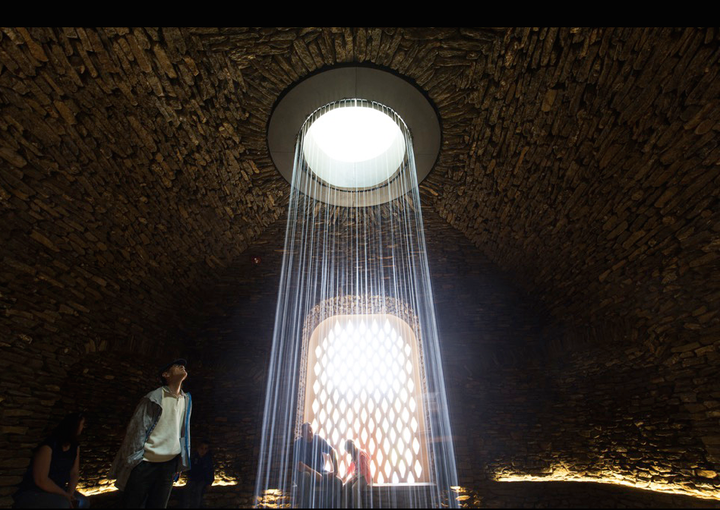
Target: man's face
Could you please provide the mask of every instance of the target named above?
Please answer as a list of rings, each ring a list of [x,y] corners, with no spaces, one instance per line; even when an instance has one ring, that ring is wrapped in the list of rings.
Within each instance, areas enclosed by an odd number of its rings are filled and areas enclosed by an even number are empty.
[[[187,373],[184,365],[175,364],[171,366],[168,370],[163,373],[163,377],[165,377],[168,382],[175,381],[184,381],[187,376]]]
[[[204,457],[207,453],[209,448],[207,444],[201,444],[198,448],[197,450],[200,457]]]
[[[303,435],[304,439],[308,442],[311,442],[313,439],[313,431],[312,426],[308,424],[303,427]]]

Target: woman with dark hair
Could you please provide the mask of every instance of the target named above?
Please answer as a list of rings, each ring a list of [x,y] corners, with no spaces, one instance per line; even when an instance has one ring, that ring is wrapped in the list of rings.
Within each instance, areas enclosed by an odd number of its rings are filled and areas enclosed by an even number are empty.
[[[15,495],[13,508],[89,508],[88,499],[75,489],[79,479],[79,438],[85,423],[84,413],[72,413],[67,415],[49,437],[36,448],[32,461]]]

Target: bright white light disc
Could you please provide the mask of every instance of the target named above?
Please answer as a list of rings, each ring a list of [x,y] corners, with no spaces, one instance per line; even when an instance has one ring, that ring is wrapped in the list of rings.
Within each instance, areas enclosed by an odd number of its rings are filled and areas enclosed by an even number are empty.
[[[303,145],[303,154],[311,170],[321,179],[332,186],[340,188],[367,188],[376,186],[386,181],[397,171],[405,156],[405,139],[399,126],[390,116],[379,110],[370,107],[358,106],[346,106],[329,110],[313,122],[305,135]]]

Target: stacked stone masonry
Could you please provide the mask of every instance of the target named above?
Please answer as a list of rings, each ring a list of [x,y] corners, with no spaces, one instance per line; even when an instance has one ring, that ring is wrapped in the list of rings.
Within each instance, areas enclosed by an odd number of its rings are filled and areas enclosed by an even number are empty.
[[[333,65],[360,64],[390,70],[420,87],[437,108],[443,135],[439,160],[420,188],[427,226],[428,250],[457,440],[461,483],[499,494],[490,506],[512,506],[512,494],[489,486],[497,471],[547,476],[561,464],[590,475],[603,471],[691,490],[717,491],[720,468],[720,390],[717,381],[720,328],[720,144],[720,34],[713,28],[371,28],[356,27],[216,28],[0,28],[0,349],[0,504],[5,506],[29,460],[30,451],[68,407],[82,406],[112,415],[112,422],[90,420],[87,439],[94,447],[82,476],[100,486],[135,400],[154,379],[147,373],[169,356],[185,353],[199,364],[189,384],[198,396],[197,434],[218,439],[222,471],[239,482],[229,500],[241,505],[251,497],[265,374],[272,332],[289,187],[274,167],[266,145],[266,128],[273,106],[291,84]],[[94,387],[119,395],[113,409],[97,399]]]

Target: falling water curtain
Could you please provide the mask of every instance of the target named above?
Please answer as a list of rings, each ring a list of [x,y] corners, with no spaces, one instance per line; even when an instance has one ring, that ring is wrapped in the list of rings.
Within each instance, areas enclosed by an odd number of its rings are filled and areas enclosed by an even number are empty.
[[[310,115],[297,136],[285,244],[267,386],[256,489],[257,504],[261,506],[268,492],[291,495],[297,483],[292,446],[304,421],[312,421],[315,431],[333,445],[341,461],[340,476],[348,465],[344,449],[345,439],[352,439],[371,456],[376,506],[433,507],[457,504],[449,494],[457,482],[452,436],[449,422],[411,135],[402,119],[388,106],[351,98],[326,105]],[[402,130],[404,143],[376,164],[386,164],[385,158],[402,161],[381,183],[365,187],[335,187],[317,177],[307,162],[320,160],[323,154],[309,154],[305,148],[305,138],[312,123],[333,109],[351,107],[373,108],[391,117]],[[402,503],[396,498],[399,490],[404,491]],[[345,167],[341,171],[362,171]]]

